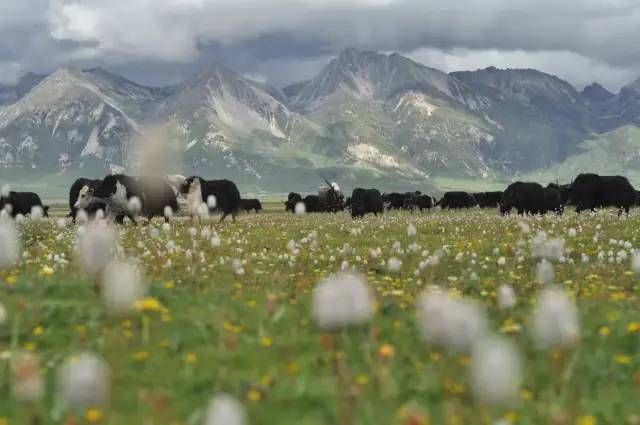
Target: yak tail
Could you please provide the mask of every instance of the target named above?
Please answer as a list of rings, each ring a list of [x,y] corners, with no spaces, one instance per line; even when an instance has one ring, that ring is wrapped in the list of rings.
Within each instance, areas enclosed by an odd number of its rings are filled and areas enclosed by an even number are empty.
[[[444,198],[442,198],[436,202],[434,206],[440,206],[442,203]]]

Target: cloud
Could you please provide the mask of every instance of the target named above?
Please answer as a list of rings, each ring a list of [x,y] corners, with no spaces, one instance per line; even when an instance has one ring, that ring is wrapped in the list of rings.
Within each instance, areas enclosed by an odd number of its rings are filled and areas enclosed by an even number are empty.
[[[192,64],[215,60],[238,66],[243,73],[261,73],[271,81],[306,73],[304,66],[335,54],[346,47],[377,50],[408,52],[429,60],[456,62],[476,67],[486,63],[482,56],[487,53],[505,66],[515,66],[505,62],[541,64],[550,70],[562,68],[563,74],[578,84],[598,78],[606,80],[609,86],[618,87],[632,74],[640,75],[640,46],[637,42],[640,2],[634,0],[368,0],[6,0],[0,3],[0,56],[6,62],[18,62],[23,69],[38,70],[68,62],[92,63],[97,62],[124,70],[131,74],[144,75],[143,64],[158,64],[173,76],[192,70]],[[277,63],[300,66],[300,71],[291,68],[278,72],[272,71]],[[576,59],[574,69],[569,65]]]
[[[475,50],[463,48],[452,49],[447,51],[430,48],[422,48],[405,54],[412,59],[447,72],[478,69],[494,66],[500,68],[528,68],[537,69],[557,76],[573,83],[576,87],[581,88],[596,81],[613,90],[618,90],[620,86],[637,78],[639,74],[640,62],[627,66],[616,66],[597,59],[588,58],[577,53],[566,51],[533,51],[515,50],[507,51],[494,49],[486,50]]]

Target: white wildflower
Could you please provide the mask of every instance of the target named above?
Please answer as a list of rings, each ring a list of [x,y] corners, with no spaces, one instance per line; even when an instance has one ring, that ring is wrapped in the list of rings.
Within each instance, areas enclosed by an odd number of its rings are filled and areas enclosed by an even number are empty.
[[[102,280],[101,293],[104,304],[109,312],[117,315],[132,312],[135,302],[145,297],[147,292],[147,286],[140,268],[132,261],[128,261],[114,260],[105,267]]]
[[[89,408],[95,408],[104,406],[108,401],[110,389],[110,373],[109,368],[105,361],[96,355],[91,353],[85,352],[67,359],[58,371],[58,386],[60,398],[68,408],[79,411],[83,411]]]
[[[470,372],[471,389],[475,399],[483,403],[499,406],[505,406],[517,400],[520,386],[522,381],[522,364],[519,352],[514,344],[503,337],[493,336],[479,341],[473,348]]]
[[[417,230],[415,226],[411,223],[410,223],[407,228],[407,233],[408,237],[413,237],[417,234]]]
[[[555,274],[553,265],[545,259],[542,259],[538,264],[536,268],[536,277],[538,281],[543,284],[552,284],[555,279]]]
[[[104,268],[115,256],[118,250],[119,244],[118,234],[115,228],[103,222],[95,222],[86,226],[84,231],[78,235],[77,250],[82,265],[86,272],[93,276],[97,276]]]
[[[217,198],[213,195],[209,195],[207,198],[206,204],[209,209],[215,209],[217,206]]]
[[[17,230],[13,222],[2,220],[0,223],[0,268],[4,268],[12,266],[18,261],[21,251],[21,244]]]
[[[498,296],[498,304],[501,309],[510,309],[515,306],[516,302],[516,297],[515,292],[512,286],[504,284],[506,285],[501,285],[498,289],[497,298]]]
[[[302,215],[306,213],[306,205],[302,202],[297,202],[294,209],[295,214],[300,215]]]
[[[394,273],[398,273],[401,271],[403,264],[402,260],[399,259],[395,257],[392,257],[388,259],[387,264],[387,268],[389,272]]]
[[[531,330],[532,336],[537,346],[544,349],[551,348],[562,348],[573,347],[578,341],[580,333],[578,311],[575,305],[564,291],[556,288],[550,288],[542,291],[538,298],[533,314],[531,322]]]
[[[232,396],[224,394],[221,394],[214,397],[210,402],[205,415],[204,425],[245,425],[246,421],[246,414],[244,408],[240,402]]]
[[[421,327],[423,337],[427,342],[446,349],[453,353],[468,352],[476,341],[486,333],[487,325],[487,320],[484,312],[477,304],[463,300],[453,298],[437,289],[432,289],[422,294],[418,302],[419,316],[419,323]]]
[[[330,276],[319,282],[314,291],[313,298],[313,316],[316,323],[322,329],[334,329],[354,325],[361,325],[369,322],[373,315],[373,309],[374,299],[365,277],[358,274],[348,273],[340,273]]]

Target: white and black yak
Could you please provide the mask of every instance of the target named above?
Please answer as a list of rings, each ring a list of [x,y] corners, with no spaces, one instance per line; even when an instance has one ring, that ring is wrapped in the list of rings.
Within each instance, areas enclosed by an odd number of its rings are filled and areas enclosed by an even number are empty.
[[[71,217],[73,222],[75,223],[77,213],[79,209],[87,210],[93,207],[99,207],[97,200],[92,207],[90,204],[90,199],[93,195],[93,190],[99,186],[103,181],[100,179],[92,179],[81,177],[76,180],[72,185],[69,192],[69,207],[70,211],[68,216]],[[103,211],[105,208],[106,204],[101,203]]]
[[[235,183],[229,180],[205,180],[197,176],[191,176],[185,180],[181,187],[180,191],[186,198],[192,218],[197,217],[198,211],[204,203],[207,205],[210,212],[218,210],[222,212],[221,222],[230,214],[234,222],[241,208],[241,200],[240,193]]]
[[[170,185],[163,178],[143,177],[135,177],[118,174],[105,177],[100,185],[93,192],[93,197],[106,203],[109,215],[114,216],[123,215],[128,217],[135,223],[135,217],[138,212],[150,220],[154,217],[164,217],[166,221],[170,220],[166,213],[167,208],[171,209],[172,213],[178,211],[177,195]],[[137,198],[139,203],[133,202],[133,198]]]

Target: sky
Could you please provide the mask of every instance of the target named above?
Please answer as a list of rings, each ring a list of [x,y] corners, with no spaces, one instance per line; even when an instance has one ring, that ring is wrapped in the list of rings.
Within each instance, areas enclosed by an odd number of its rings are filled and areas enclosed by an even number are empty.
[[[398,52],[426,65],[447,71],[470,70],[492,66],[503,68],[534,68],[560,76],[580,88],[596,80],[613,92],[640,77],[640,1],[629,0],[0,0],[0,83],[10,83],[26,72],[47,73],[64,64],[85,68],[100,66],[143,84],[162,85],[179,82],[209,63],[223,63],[247,76],[280,87],[312,77],[334,56],[347,47],[385,52]]]

